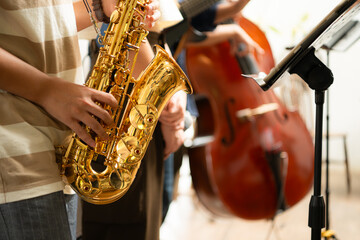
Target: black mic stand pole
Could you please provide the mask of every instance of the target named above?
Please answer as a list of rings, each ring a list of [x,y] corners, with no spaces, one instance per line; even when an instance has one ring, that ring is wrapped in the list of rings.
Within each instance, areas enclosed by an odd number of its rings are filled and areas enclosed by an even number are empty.
[[[289,74],[298,74],[308,85],[311,89],[315,90],[316,117],[315,122],[315,145],[314,168],[314,191],[309,204],[309,214],[308,225],[311,229],[311,240],[321,240],[321,229],[325,227],[325,203],[321,191],[322,160],[322,143],[323,121],[323,108],[325,95],[324,93],[333,82],[333,76],[331,70],[326,67],[315,55],[315,47],[310,47],[301,59],[289,69]]]
[[[326,176],[325,191],[326,211],[326,215],[325,213],[326,219],[326,224],[325,229],[328,230],[330,225],[329,218],[329,116],[329,90],[328,88],[326,95],[326,99],[327,103],[326,104],[327,108],[326,115]],[[329,62],[330,49],[328,49],[326,50],[327,58],[327,65],[329,68],[330,60]]]
[[[326,201],[325,210],[325,219],[326,217],[325,226],[326,234],[324,235],[324,239],[327,240],[328,238],[337,240],[333,232],[329,230],[330,226],[329,211],[330,202],[329,204],[330,196],[329,198],[330,193],[329,182],[329,137],[330,133],[329,128],[329,120],[330,116],[329,111],[329,88],[326,93],[326,105],[327,109],[326,114],[326,155],[325,160],[326,166],[325,175],[326,173],[325,180],[325,203]],[[331,48],[324,48],[326,49],[327,59],[327,66],[329,67],[330,62],[329,58]]]

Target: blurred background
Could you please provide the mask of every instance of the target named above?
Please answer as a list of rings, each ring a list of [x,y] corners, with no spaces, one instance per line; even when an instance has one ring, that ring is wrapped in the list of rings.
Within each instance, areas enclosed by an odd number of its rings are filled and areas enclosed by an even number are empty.
[[[325,64],[329,63],[329,67],[332,71],[334,76],[334,82],[329,89],[329,112],[325,111],[328,105],[324,104],[324,132],[326,125],[326,116],[328,113],[330,130],[329,149],[330,168],[329,183],[330,196],[329,205],[329,218],[330,230],[334,231],[329,239],[357,239],[360,226],[360,114],[358,105],[360,101],[360,77],[358,72],[360,59],[360,41],[351,46],[347,51],[330,51],[329,55],[325,50],[318,50],[317,55]],[[308,226],[309,203],[312,193],[312,189],[305,198],[293,207],[278,215],[274,220],[261,220],[251,221],[238,218],[226,218],[214,216],[202,206],[193,190],[189,166],[185,157],[180,174],[180,179],[177,197],[171,205],[168,215],[161,229],[161,240],[195,239],[204,240],[236,240],[240,239],[249,240],[298,240],[311,239],[311,230]],[[336,0],[304,0],[300,1],[278,0],[252,0],[243,11],[244,16],[253,22],[265,32],[272,49],[275,61],[279,62],[288,52],[287,48],[295,45],[315,27],[340,1]],[[314,129],[315,108],[313,91],[308,89],[303,90],[299,89],[301,97],[299,109],[310,130]],[[286,101],[286,85],[274,90]],[[322,193],[325,199],[325,164],[323,164],[322,185]],[[345,162],[346,153],[349,164],[349,175],[347,176]],[[323,158],[325,158],[325,138],[323,144]],[[347,182],[347,177],[350,178],[350,187]]]
[[[359,74],[360,50],[360,40],[346,51],[332,51],[318,50],[317,55],[325,64],[329,63],[329,67],[332,71],[334,76],[334,82],[329,89],[329,112],[324,104],[324,130],[326,126],[326,114],[329,118],[330,138],[329,142],[330,176],[329,180],[330,192],[330,229],[334,231],[334,238],[328,239],[358,239],[360,224],[360,114],[359,106],[360,102],[360,78]],[[170,204],[170,209],[161,229],[161,240],[235,240],[239,239],[250,240],[297,240],[310,239],[311,230],[308,226],[308,207],[312,191],[300,202],[291,208],[280,214],[273,220],[262,220],[250,221],[238,218],[227,218],[214,216],[201,205],[192,186],[190,171],[187,157],[185,155],[180,172],[179,182],[174,201]],[[304,0],[300,1],[288,0],[252,0],[243,11],[244,16],[256,24],[266,35],[271,46],[275,62],[279,62],[288,52],[287,48],[294,46],[304,37],[338,4],[341,0]],[[310,131],[314,130],[315,107],[313,91],[306,88],[299,90],[300,103],[297,105]],[[88,35],[83,33],[80,40],[84,61],[84,70],[87,75],[89,62],[86,56],[88,49]],[[289,93],[286,85],[274,90],[285,102]],[[323,193],[325,182],[325,167],[323,163]],[[349,173],[346,173],[345,158],[348,159]],[[325,157],[325,141],[323,151]],[[350,179],[350,185],[346,180]]]

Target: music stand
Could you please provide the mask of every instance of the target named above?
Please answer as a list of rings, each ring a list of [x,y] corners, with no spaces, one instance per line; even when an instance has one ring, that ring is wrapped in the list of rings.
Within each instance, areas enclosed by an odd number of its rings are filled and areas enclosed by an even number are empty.
[[[311,227],[311,240],[321,240],[321,229],[325,227],[325,205],[323,197],[321,195],[321,188],[322,140],[324,92],[328,89],[333,82],[333,76],[331,70],[315,56],[315,51],[326,43],[348,22],[360,11],[360,0],[344,0],[333,9],[298,45],[290,51],[290,53],[278,64],[272,69],[268,75],[264,77],[251,75],[244,76],[254,79],[264,91],[268,90],[275,82],[282,78],[286,80],[289,74],[297,74],[307,83],[309,87],[315,91],[316,116],[315,123],[315,131],[314,184],[314,191],[309,204],[309,213],[308,226]]]
[[[360,22],[357,20],[351,20],[344,25],[337,33],[333,35],[332,39],[322,46],[321,48],[325,50],[327,55],[327,66],[330,67],[330,51],[338,51],[344,52],[348,50],[360,37]],[[324,239],[336,239],[333,231],[328,231],[330,230],[329,209],[330,202],[329,174],[329,122],[330,118],[329,111],[329,104],[330,94],[328,88],[326,95],[327,100],[326,104],[327,108],[326,125],[326,156],[325,161],[326,165],[325,188],[325,203],[326,201],[325,210],[325,218],[326,216],[325,226]]]

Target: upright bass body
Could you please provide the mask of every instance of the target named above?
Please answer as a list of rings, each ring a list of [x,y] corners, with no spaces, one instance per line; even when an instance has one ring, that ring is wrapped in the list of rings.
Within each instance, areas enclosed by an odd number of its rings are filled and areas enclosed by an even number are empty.
[[[91,129],[87,128],[88,133],[94,137],[96,142],[95,149],[87,145],[75,134],[74,134],[59,163],[62,173],[72,188],[80,195],[83,200],[96,204],[105,204],[113,202],[120,198],[126,193],[134,179],[153,133],[159,117],[165,105],[174,93],[180,90],[184,90],[191,94],[192,88],[185,74],[172,58],[161,48],[157,46],[156,55],[152,61],[137,80],[132,77],[132,72],[141,43],[147,34],[143,22],[145,15],[145,2],[133,0],[118,0],[116,9],[112,14],[109,26],[105,34],[102,47],[87,84],[88,87],[111,93],[117,100],[119,104],[117,109],[113,110],[108,106],[100,105],[109,112],[116,125],[115,127],[107,127],[103,124],[110,139],[105,141],[96,137]],[[130,53],[135,56],[131,66],[129,58]]]
[[[312,187],[313,175],[313,145],[311,136],[299,114],[287,110],[271,90],[264,92],[253,80],[245,78],[241,74],[259,73],[257,71],[268,72],[274,66],[274,62],[270,47],[263,32],[255,25],[245,18],[241,17],[235,21],[265,50],[265,54],[259,57],[252,55],[240,58],[230,55],[230,45],[226,42],[210,47],[193,47],[187,50],[187,62],[188,74],[193,84],[195,93],[199,96],[204,96],[198,102],[200,115],[198,124],[199,135],[211,135],[211,140],[193,146],[188,149],[191,171],[194,187],[201,202],[212,212],[218,215],[229,215],[236,216],[246,219],[256,219],[273,218],[279,210],[288,208],[300,201]]]

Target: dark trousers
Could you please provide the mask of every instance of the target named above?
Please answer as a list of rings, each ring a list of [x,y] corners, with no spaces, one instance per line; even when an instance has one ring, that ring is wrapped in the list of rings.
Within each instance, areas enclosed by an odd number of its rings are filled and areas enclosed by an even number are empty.
[[[163,152],[164,144],[159,123],[155,130],[153,137],[150,143],[134,181],[128,192],[120,199],[114,203],[103,205],[94,205],[83,201],[83,223],[82,221],[83,240],[107,240],[120,239],[143,240],[154,240],[159,239],[159,233],[161,224],[162,208],[163,172]]]
[[[62,191],[50,194],[25,200],[2,204],[0,206],[0,240],[7,240],[19,239],[26,240],[46,240],[50,239],[57,240],[72,240],[66,206],[66,200]],[[67,200],[72,200],[72,198],[68,198]]]

